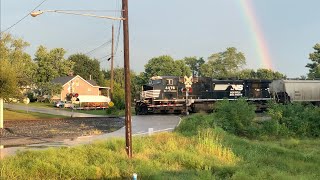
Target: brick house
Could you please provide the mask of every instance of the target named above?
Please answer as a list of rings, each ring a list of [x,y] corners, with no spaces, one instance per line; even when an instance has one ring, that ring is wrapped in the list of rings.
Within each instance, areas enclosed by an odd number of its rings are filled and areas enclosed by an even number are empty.
[[[79,95],[102,96],[102,91],[104,88],[107,92],[107,95],[105,96],[109,97],[109,87],[102,87],[98,86],[94,80],[86,80],[81,77],[78,75],[74,76],[58,77],[51,81],[54,83],[60,84],[62,85],[62,89],[60,95],[58,95],[57,99],[62,100],[67,100],[67,96],[71,94],[75,94],[77,93]]]

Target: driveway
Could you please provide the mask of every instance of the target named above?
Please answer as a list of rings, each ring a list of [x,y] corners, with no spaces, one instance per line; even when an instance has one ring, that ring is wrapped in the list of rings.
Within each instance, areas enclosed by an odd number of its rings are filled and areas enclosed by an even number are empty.
[[[172,115],[161,115],[157,116],[151,115],[145,116],[132,116],[132,136],[146,135],[158,132],[171,131],[180,123],[180,117]],[[91,143],[96,140],[105,140],[109,138],[115,138],[113,137],[124,138],[125,136],[125,126],[117,131],[100,135],[88,136],[82,136],[72,140],[68,139],[51,143],[46,143],[30,145],[22,147],[10,147],[6,148],[0,145],[0,158],[4,157],[8,155],[12,155],[16,153],[16,151],[43,149],[43,148],[56,147],[69,147],[78,145],[87,144]]]

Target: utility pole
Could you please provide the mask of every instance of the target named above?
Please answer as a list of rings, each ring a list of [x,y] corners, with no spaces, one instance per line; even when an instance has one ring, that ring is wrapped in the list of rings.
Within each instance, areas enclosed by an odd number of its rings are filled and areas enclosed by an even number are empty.
[[[111,92],[110,93],[110,97],[111,101],[113,100],[113,96],[114,82],[114,66],[113,68],[114,64],[114,25],[112,25],[112,44],[111,49],[112,47],[111,52],[111,73],[110,88]]]
[[[131,117],[131,90],[130,73],[129,52],[129,41],[128,12],[128,0],[122,0],[122,17],[124,18],[123,23],[123,30],[124,38],[123,36],[124,42],[124,64],[125,84],[125,123],[126,129],[125,127],[126,143],[126,148],[127,154],[129,158],[132,158],[132,131],[131,122],[132,124]]]
[[[2,133],[2,129],[4,128],[3,125],[3,116],[4,110],[3,103],[3,99],[4,98],[0,97],[0,133]],[[0,0],[0,45],[1,47],[2,41],[2,32],[1,25],[2,21],[1,10],[2,6],[1,5],[2,5],[2,1]]]

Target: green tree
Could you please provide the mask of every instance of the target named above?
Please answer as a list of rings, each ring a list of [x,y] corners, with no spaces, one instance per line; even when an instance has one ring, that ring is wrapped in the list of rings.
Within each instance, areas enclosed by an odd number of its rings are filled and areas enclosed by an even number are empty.
[[[97,82],[98,85],[103,86],[105,85],[104,79],[104,75],[102,71],[100,69],[100,63],[99,61],[95,59],[91,59],[91,58],[84,54],[76,54],[69,56],[68,60],[73,62],[74,63],[73,70],[74,75],[79,75],[84,78],[86,79],[90,79],[90,77]]]
[[[184,60],[176,60],[174,63],[175,69],[176,69],[175,73],[177,73],[174,75],[179,76],[190,76],[191,74],[191,72],[190,67],[187,66]]]
[[[185,76],[185,75],[189,76],[191,73],[191,72],[190,68],[186,65],[184,61],[182,60],[175,61],[172,57],[165,55],[163,56],[161,56],[150,59],[146,65],[145,66],[145,77],[148,79],[153,76]]]
[[[240,79],[258,79],[257,76],[257,74],[255,70],[251,69],[245,69],[240,71],[239,70],[237,77]]]
[[[26,42],[19,38],[15,38],[13,37],[9,34],[3,34],[1,41],[0,49],[1,53],[1,57],[2,59],[6,59],[11,65],[11,67],[16,73],[19,88],[20,87],[34,84],[34,78],[36,74],[36,70],[37,66],[36,65],[32,60],[30,55],[25,52],[25,48],[29,46],[29,43]]]
[[[268,80],[281,79],[286,78],[286,76],[285,75],[281,73],[276,71],[272,71],[271,69],[258,69],[256,73],[257,74],[257,78],[260,79],[270,79]]]
[[[40,46],[36,52],[34,61],[36,62],[38,66],[37,71],[37,83],[44,83],[49,82],[55,78],[57,77],[66,76],[72,72],[74,62],[63,59],[66,52],[63,48],[56,48],[49,51],[43,46]]]
[[[267,80],[282,79],[287,77],[285,75],[281,73],[276,71],[272,71],[271,69],[259,69],[256,71],[255,71],[252,69],[245,69],[241,71],[240,71],[237,76],[240,79],[269,79]]]
[[[39,91],[41,95],[48,95],[52,96],[57,94],[61,94],[60,93],[62,89],[62,88],[61,84],[58,84],[50,82],[40,82],[42,83],[38,83],[38,91]]]
[[[246,63],[245,57],[243,53],[241,52],[237,52],[237,49],[233,47],[229,47],[226,51],[213,54],[208,58],[208,62],[202,65],[200,69],[202,74],[207,77],[218,78],[226,78],[235,77],[239,71]]]
[[[0,57],[0,98],[2,99],[6,99],[15,97],[19,97],[20,93],[18,86],[18,80],[17,75],[15,70],[11,65],[11,63],[7,60]]]
[[[185,57],[184,60],[186,64],[190,68],[192,72],[192,76],[201,76],[201,73],[200,68],[205,62],[203,58],[202,57],[198,59],[197,57]]]
[[[114,75],[114,82],[119,84],[121,88],[124,88],[125,83],[124,80],[124,68],[121,68],[117,67],[113,69]],[[109,80],[111,79],[111,70],[106,70],[108,71],[103,71],[104,73],[105,78]],[[134,72],[129,73],[131,74]],[[108,83],[107,85],[109,85]]]
[[[124,77],[124,68],[121,68],[117,67],[119,68],[114,68],[114,93],[112,102],[113,101],[117,101],[118,103],[117,107],[119,108],[122,107],[120,102],[124,102],[124,90],[125,86]],[[144,82],[142,78],[141,79],[141,75],[137,76],[135,72],[131,71],[130,73],[131,85],[131,90],[132,100],[137,97],[137,94],[139,94],[140,88],[143,83],[144,85]],[[107,71],[103,71],[105,76],[107,80],[106,82],[107,86],[110,86],[111,71],[109,70]],[[116,100],[116,98],[122,98],[122,100]],[[122,89],[120,92],[119,89]],[[122,92],[123,89],[123,94]]]
[[[309,54],[309,58],[312,62],[307,64],[305,67],[309,68],[308,78],[320,78],[320,44],[318,43],[313,47],[315,51],[314,52]]]

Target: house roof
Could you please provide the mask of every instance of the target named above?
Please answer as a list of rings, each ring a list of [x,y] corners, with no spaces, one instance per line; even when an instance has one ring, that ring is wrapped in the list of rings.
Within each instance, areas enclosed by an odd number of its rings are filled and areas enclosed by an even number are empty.
[[[94,86],[98,86],[96,82],[93,80],[85,80],[88,82],[92,85]]]
[[[62,85],[63,86],[67,83],[73,79],[78,76],[80,78],[87,82],[88,83],[93,86],[98,86],[96,82],[93,80],[86,80],[81,77],[82,76],[77,75],[77,76],[72,76],[58,77],[52,80],[51,82],[55,83],[59,84],[58,83]]]
[[[53,83],[57,83],[58,85],[58,83],[63,85],[72,80],[75,76],[67,76],[63,77],[58,77],[52,80]]]

